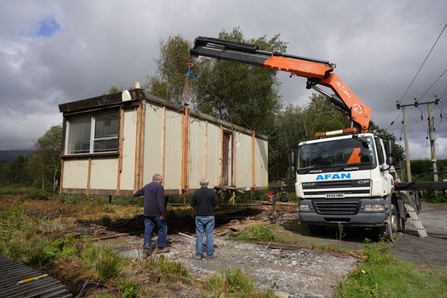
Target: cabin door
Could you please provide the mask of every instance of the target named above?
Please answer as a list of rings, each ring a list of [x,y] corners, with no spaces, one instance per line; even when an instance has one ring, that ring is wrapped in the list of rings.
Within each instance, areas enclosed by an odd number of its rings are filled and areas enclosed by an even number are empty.
[[[230,186],[231,185],[232,177],[232,144],[233,139],[232,137],[232,133],[226,132],[224,132],[223,137],[223,142],[222,146],[223,150],[222,161],[222,185]]]

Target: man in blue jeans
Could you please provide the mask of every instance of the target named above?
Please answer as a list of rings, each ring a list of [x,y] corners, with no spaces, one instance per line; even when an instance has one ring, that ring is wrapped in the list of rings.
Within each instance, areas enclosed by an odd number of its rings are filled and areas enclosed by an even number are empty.
[[[200,182],[201,188],[195,191],[192,196],[190,205],[192,213],[191,215],[195,220],[197,237],[196,238],[196,251],[194,257],[197,259],[202,259],[203,255],[203,234],[206,233],[206,257],[209,259],[213,258],[214,249],[213,238],[212,234],[214,229],[215,223],[214,211],[218,206],[218,201],[216,193],[211,189],[208,188],[209,181],[207,177],[201,177]]]
[[[135,197],[144,195],[144,227],[145,225],[144,233],[143,258],[145,259],[151,255],[151,243],[152,233],[156,225],[158,228],[158,236],[157,247],[155,250],[156,253],[165,253],[169,252],[169,248],[165,247],[167,231],[167,226],[165,218],[166,210],[164,195],[164,187],[162,186],[163,176],[159,174],[154,174],[152,181],[139,190],[134,192],[133,196]]]

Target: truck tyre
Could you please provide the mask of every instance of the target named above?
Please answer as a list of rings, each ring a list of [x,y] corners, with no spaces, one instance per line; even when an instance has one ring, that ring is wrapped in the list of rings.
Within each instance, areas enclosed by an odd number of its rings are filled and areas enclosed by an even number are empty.
[[[401,232],[404,232],[406,227],[406,219],[408,218],[404,217],[400,219],[400,225],[399,229],[400,227],[399,231]]]
[[[394,237],[398,230],[400,225],[399,224],[399,220],[397,214],[397,209],[395,205],[393,203],[391,206],[391,213],[386,225],[386,233],[385,237],[390,240],[393,241],[394,241]]]
[[[322,234],[326,229],[326,227],[325,226],[317,225],[307,225],[308,228],[311,234],[316,234],[314,235]]]

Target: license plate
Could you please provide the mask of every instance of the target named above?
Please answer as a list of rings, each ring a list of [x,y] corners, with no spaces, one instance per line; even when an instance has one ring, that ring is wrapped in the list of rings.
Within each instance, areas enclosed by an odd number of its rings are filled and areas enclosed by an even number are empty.
[[[325,194],[325,197],[328,198],[344,198],[344,194],[342,193],[331,193],[329,194]]]

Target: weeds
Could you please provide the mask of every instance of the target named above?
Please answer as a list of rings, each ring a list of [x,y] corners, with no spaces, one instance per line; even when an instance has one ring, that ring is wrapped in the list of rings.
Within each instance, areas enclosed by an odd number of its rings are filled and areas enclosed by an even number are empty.
[[[252,242],[262,241],[264,242],[271,241],[275,241],[275,237],[273,233],[270,228],[271,227],[260,225],[259,225],[244,230],[241,234],[236,237],[237,240]]]
[[[363,263],[354,271],[349,274],[337,287],[337,293],[339,297],[442,297],[438,293],[447,293],[447,285],[445,277],[445,270],[432,270],[429,272],[418,272],[413,264],[398,260],[389,253],[392,243],[381,241],[373,244],[367,242],[365,245],[365,254],[367,257]]]
[[[90,242],[85,242],[85,247],[81,254],[81,263],[84,268],[95,268],[93,276],[97,280],[105,282],[110,280],[119,276],[121,267],[123,263],[112,247],[107,245],[94,243]]]
[[[214,297],[222,297],[222,294],[229,297],[275,297],[271,292],[259,292],[255,289],[255,285],[252,279],[247,275],[239,268],[225,268],[218,273],[213,276],[205,281],[205,287],[206,291]]]
[[[188,270],[186,268],[183,263],[172,261],[168,258],[163,255],[160,256],[155,258],[151,258],[147,264],[146,267],[148,271],[158,271],[158,273],[164,276],[167,282],[171,282],[180,279],[184,283],[190,283]]]

